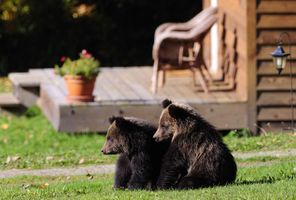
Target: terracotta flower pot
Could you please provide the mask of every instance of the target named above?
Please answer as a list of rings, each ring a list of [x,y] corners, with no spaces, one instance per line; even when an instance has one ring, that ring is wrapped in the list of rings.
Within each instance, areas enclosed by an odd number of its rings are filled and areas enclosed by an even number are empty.
[[[68,99],[71,101],[85,102],[89,102],[94,100],[94,96],[92,95],[96,78],[97,77],[88,78],[81,76],[65,75],[64,78],[67,86],[68,92]]]

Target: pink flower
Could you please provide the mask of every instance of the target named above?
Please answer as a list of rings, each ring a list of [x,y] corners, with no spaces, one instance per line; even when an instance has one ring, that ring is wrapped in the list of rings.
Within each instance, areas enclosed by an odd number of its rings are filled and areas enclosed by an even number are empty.
[[[88,53],[86,49],[83,49],[81,53],[82,53],[82,55],[88,54]]]
[[[92,56],[93,55],[89,53],[89,51],[88,53],[86,49],[83,49],[81,53],[84,58],[91,58]]]
[[[92,54],[88,53],[83,56],[86,58],[91,58],[92,56]]]
[[[63,55],[60,59],[61,62],[64,62],[66,59],[65,55],[64,57]]]

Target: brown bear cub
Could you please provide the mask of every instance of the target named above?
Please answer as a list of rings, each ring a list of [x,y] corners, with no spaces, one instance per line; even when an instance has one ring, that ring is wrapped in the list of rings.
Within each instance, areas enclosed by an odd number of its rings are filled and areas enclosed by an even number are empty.
[[[183,189],[197,188],[218,185],[224,185],[235,181],[237,168],[234,159],[226,145],[223,143],[222,138],[215,128],[205,120],[191,107],[189,105],[174,103],[167,99],[162,102],[164,108],[160,117],[159,126],[154,136],[157,141],[161,141],[168,138],[171,138],[171,143],[169,148],[163,159],[159,178],[157,182],[157,187],[160,189],[176,188]]]
[[[156,131],[157,127],[146,121],[135,118],[111,117],[109,120],[111,124],[107,132],[106,141],[101,151],[105,154],[120,154],[116,166],[114,189],[115,188],[142,189],[155,188],[160,169],[162,158],[169,146],[170,141],[168,140],[158,143],[153,139],[153,135]]]

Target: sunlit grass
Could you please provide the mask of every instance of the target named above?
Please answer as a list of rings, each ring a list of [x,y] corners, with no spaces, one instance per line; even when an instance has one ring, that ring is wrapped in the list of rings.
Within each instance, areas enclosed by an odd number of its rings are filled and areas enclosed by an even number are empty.
[[[26,116],[18,117],[10,117],[4,116],[0,117],[0,169],[19,168],[43,168],[61,166],[74,166],[90,164],[100,164],[113,163],[117,156],[105,156],[100,152],[105,138],[103,135],[95,134],[78,134],[80,135],[61,133],[57,133],[50,124],[40,112],[40,110],[34,107],[27,112]]]
[[[277,150],[293,148],[296,148],[296,135],[288,134],[289,133],[284,134],[280,134],[268,133],[269,134],[258,136],[248,136],[238,137],[234,135],[230,134],[224,137],[225,142],[232,151],[238,151],[242,152],[251,151],[258,151]]]
[[[122,200],[131,199],[155,199],[159,200],[186,199],[296,199],[295,189],[296,185],[296,166],[295,162],[284,162],[284,163],[261,167],[249,167],[239,168],[236,183],[226,186],[183,191],[172,190],[168,191],[136,191],[116,190],[112,189],[113,181],[113,175],[96,175],[92,177],[88,176],[60,177],[22,177],[3,179],[0,184],[0,198],[9,199],[48,199],[52,198],[59,199],[94,199],[113,200],[118,199]]]

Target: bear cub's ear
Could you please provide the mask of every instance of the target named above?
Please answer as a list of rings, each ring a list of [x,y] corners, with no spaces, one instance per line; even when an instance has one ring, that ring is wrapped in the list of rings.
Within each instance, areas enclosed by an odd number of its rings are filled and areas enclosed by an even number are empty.
[[[135,124],[129,120],[124,118],[125,117],[118,116],[120,117],[116,117],[116,121],[115,119],[116,126],[122,130],[129,131],[133,130],[135,128]]]
[[[187,114],[188,115],[187,111],[183,108],[179,106],[172,104],[168,107],[169,116],[170,115],[172,117],[176,119],[177,118],[186,118]]]
[[[163,108],[167,108],[168,106],[172,104],[172,101],[168,99],[164,99],[162,102],[162,106]]]
[[[110,117],[109,118],[109,123],[111,124],[115,121],[117,117],[113,116],[112,116]]]
[[[122,127],[126,124],[127,120],[120,116],[118,118],[117,116],[115,122],[117,127]]]
[[[122,116],[113,116],[109,118],[109,121],[111,125],[115,120],[115,122],[117,126],[121,126],[125,124],[127,122],[126,118],[125,120]]]

